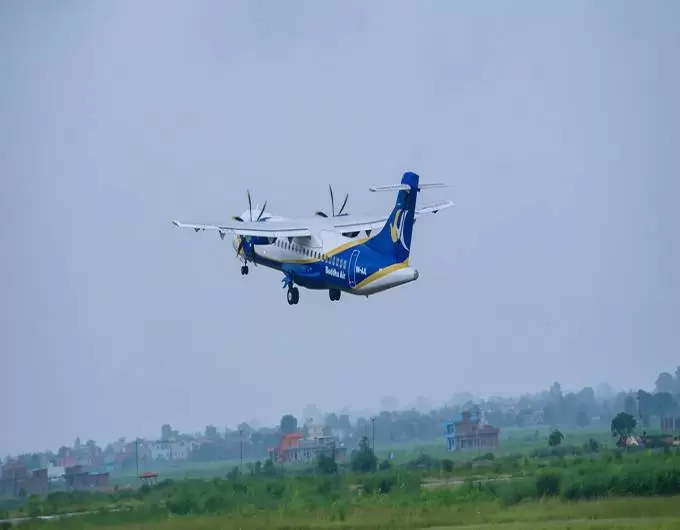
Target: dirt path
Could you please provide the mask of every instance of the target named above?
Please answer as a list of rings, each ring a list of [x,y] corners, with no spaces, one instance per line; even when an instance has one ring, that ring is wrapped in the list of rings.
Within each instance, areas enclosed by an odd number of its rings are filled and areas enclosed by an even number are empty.
[[[451,478],[449,479],[445,479],[427,480],[422,483],[422,488],[450,487],[462,486],[468,478]],[[506,481],[518,477],[513,477],[509,475],[504,475],[491,478],[472,478],[473,482],[485,482]]]
[[[671,529],[680,528],[680,517],[672,517],[662,516],[658,517],[648,516],[641,517],[608,518],[574,519],[562,519],[507,522],[486,523],[433,527],[428,527],[427,530],[488,530],[511,529],[521,530],[528,529],[532,530],[561,528],[576,529],[582,526],[588,528],[627,528],[644,527],[650,524],[666,524],[665,528]]]

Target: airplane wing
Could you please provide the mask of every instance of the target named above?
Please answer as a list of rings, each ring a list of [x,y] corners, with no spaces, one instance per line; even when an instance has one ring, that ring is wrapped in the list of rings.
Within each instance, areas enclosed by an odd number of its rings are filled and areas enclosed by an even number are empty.
[[[363,217],[351,215],[323,219],[332,224],[333,228],[339,231],[345,232],[371,230],[382,228],[388,219],[386,215],[371,217]],[[415,218],[428,214],[434,214],[441,210],[451,207],[455,204],[450,201],[443,201],[422,207],[416,209]]]
[[[184,223],[175,220],[171,223],[180,228],[190,228],[197,232],[206,230],[213,231],[218,231],[221,237],[228,233],[246,236],[265,237],[311,237],[314,229],[324,226],[342,232],[349,232],[379,229],[383,227],[388,218],[386,215],[372,216],[345,215],[324,219],[315,219],[309,222],[291,220],[258,222],[234,222],[222,224],[206,224]],[[415,212],[416,218],[426,214],[432,214],[454,205],[451,201],[444,201],[419,208]]]
[[[179,228],[191,228],[197,232],[207,230],[218,231],[223,238],[226,233],[236,234],[245,236],[266,237],[308,237],[312,235],[311,229],[303,224],[292,221],[245,222],[237,222],[222,224],[202,224],[182,223],[173,219],[172,223]]]

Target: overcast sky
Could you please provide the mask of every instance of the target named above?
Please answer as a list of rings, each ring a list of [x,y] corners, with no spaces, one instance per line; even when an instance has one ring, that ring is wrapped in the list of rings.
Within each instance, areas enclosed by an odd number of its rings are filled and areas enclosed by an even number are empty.
[[[672,1],[469,2],[329,1],[6,1],[0,2],[0,84],[1,406],[0,454],[71,444],[76,436],[104,443],[119,436],[157,436],[164,421],[183,431],[201,430],[209,422],[222,427],[257,418],[269,424],[314,402],[323,410],[374,407],[388,394],[407,405],[421,395],[438,405],[460,390],[485,395],[538,391],[558,379],[566,390],[607,381],[616,388],[651,387],[658,373],[680,365],[679,243],[680,211],[680,4]],[[330,303],[327,293],[302,290],[299,305],[288,307],[278,273],[261,267],[242,278],[230,241],[174,228],[169,220],[216,222],[246,210],[246,187],[276,214],[302,217],[329,206],[328,183],[340,196],[350,192],[350,213],[387,212],[395,197],[367,192],[370,185],[396,183],[407,169],[420,173],[422,181],[447,181],[452,187],[420,194],[419,202],[453,199],[457,206],[416,224],[411,262],[421,271],[419,281],[366,299],[344,295],[340,303]]]

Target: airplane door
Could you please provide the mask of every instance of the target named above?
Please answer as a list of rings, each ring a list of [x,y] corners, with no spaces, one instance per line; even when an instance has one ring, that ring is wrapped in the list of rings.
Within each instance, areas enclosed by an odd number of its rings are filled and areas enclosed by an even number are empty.
[[[356,276],[355,278],[357,260],[360,253],[360,250],[354,250],[351,255],[349,260],[348,267],[348,279],[350,288],[354,288],[356,285]]]

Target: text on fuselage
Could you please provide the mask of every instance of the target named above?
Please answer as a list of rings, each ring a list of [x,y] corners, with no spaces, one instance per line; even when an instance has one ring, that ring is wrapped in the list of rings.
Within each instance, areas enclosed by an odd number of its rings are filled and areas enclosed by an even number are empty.
[[[345,280],[346,277],[345,272],[328,266],[325,266],[325,271],[326,275]]]

